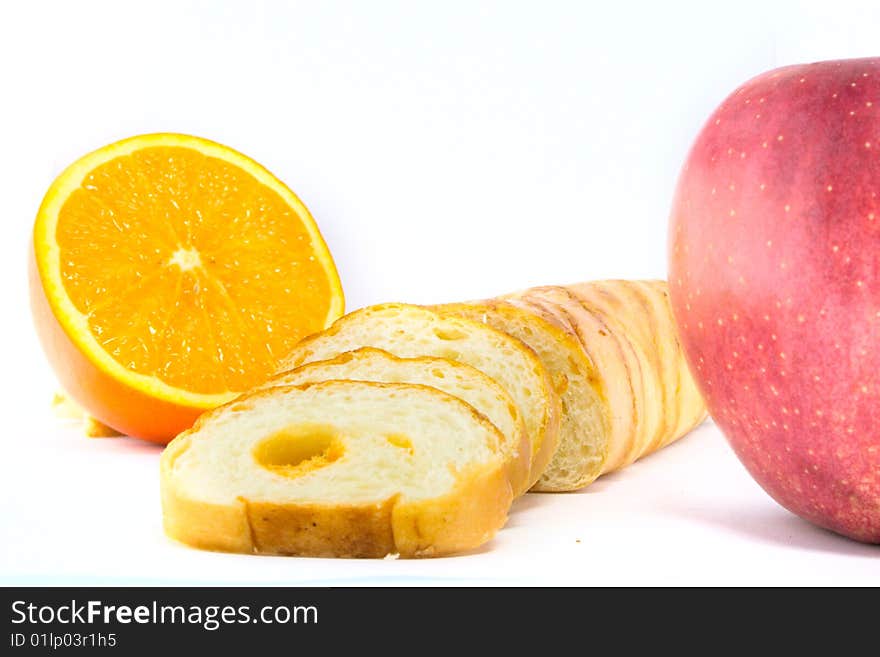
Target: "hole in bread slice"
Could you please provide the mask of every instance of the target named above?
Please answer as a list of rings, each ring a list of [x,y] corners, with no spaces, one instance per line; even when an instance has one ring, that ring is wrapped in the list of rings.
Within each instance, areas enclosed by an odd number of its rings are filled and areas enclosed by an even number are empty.
[[[332,426],[317,424],[294,424],[277,431],[256,444],[253,450],[254,459],[262,467],[282,476],[294,478],[324,467],[337,460],[343,455],[344,449],[338,432]]]
[[[461,340],[466,338],[469,336],[462,330],[449,327],[434,327],[433,332],[437,338],[447,341],[452,341]]]
[[[414,455],[414,449],[411,440],[406,436],[402,434],[390,434],[386,436],[386,441],[393,446],[407,451],[410,455]]]

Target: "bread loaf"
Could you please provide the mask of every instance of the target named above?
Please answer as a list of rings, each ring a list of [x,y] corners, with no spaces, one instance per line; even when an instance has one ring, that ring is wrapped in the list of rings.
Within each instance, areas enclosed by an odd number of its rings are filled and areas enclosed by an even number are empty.
[[[207,549],[275,554],[360,557],[445,555],[478,547],[503,526],[512,498],[531,487],[539,492],[575,490],[678,439],[703,419],[707,411],[685,364],[663,281],[598,281],[571,285],[536,287],[489,300],[424,307],[401,304],[373,306],[354,312],[298,344],[285,360],[282,371],[256,390],[207,413],[169,445],[160,461],[164,525],[169,535],[188,544]]]

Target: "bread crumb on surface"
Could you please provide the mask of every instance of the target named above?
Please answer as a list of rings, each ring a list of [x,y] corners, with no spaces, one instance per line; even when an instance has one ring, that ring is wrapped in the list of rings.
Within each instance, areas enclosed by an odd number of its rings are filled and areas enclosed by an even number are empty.
[[[91,438],[110,438],[121,437],[123,434],[102,423],[88,414],[75,402],[62,392],[54,393],[51,403],[54,414],[62,420],[81,424],[84,435]]]

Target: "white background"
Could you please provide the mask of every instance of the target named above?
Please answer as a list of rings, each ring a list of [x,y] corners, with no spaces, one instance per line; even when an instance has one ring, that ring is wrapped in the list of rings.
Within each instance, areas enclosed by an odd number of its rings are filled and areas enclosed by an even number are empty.
[[[312,210],[336,259],[351,308],[387,300],[426,302],[479,297],[532,285],[612,277],[663,277],[665,270],[666,221],[674,182],[692,139],[711,110],[742,81],[775,65],[877,54],[880,5],[874,2],[608,2],[258,2],[4,3],[0,9],[0,146],[2,323],[0,391],[4,424],[0,470],[0,583],[181,583],[880,584],[879,551],[814,528],[782,510],[751,481],[711,422],[668,450],[574,495],[526,495],[497,539],[476,554],[420,562],[259,558],[198,552],[169,542],[161,533],[157,485],[158,448],[130,440],[88,440],[50,415],[49,403],[55,384],[33,334],[27,302],[25,266],[28,237],[40,199],[55,175],[83,153],[134,133],[184,131],[227,143],[263,163],[291,186]]]

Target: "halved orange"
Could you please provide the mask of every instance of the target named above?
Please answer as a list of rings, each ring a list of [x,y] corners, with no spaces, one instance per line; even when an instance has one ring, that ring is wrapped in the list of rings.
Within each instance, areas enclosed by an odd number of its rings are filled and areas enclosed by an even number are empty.
[[[266,378],[298,340],[329,325],[344,312],[343,292],[332,257],[309,211],[291,190],[255,161],[227,147],[200,138],[176,134],[150,134],[123,140],[90,153],[66,169],[51,185],[36,216],[31,253],[31,298],[38,334],[63,388],[90,414],[117,431],[163,443],[188,427],[203,410],[226,402]]]

